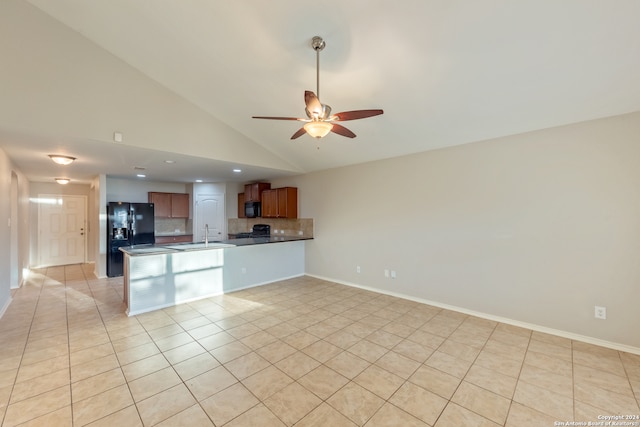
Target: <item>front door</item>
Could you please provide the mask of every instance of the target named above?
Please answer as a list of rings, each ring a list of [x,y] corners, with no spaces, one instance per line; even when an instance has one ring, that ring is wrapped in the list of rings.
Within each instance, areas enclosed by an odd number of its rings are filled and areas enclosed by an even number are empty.
[[[56,195],[40,195],[38,199],[38,230],[39,266],[52,266],[85,263],[85,250],[86,196]]]

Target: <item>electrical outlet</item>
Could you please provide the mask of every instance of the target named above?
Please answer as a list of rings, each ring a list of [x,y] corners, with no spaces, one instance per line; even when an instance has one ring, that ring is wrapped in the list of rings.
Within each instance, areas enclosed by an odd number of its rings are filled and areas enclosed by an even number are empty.
[[[385,278],[389,278],[389,271],[390,270],[386,269],[385,268],[384,273]]]
[[[605,320],[606,318],[606,307],[599,306],[595,306],[595,318],[597,319],[601,319]]]
[[[391,278],[394,279],[396,278],[396,272],[395,270],[391,270]]]
[[[247,271],[245,267],[241,267],[243,268],[241,270],[242,274],[246,274]]]
[[[361,268],[358,264],[358,266],[356,266],[356,271],[357,273],[361,273]]]

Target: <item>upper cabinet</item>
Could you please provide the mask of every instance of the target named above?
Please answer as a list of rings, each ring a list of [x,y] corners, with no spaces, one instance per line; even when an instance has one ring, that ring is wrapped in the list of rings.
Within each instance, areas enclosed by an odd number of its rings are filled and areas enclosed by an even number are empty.
[[[277,199],[277,189],[270,189],[262,192],[261,209],[261,216],[264,218],[277,218],[277,208],[278,204]]]
[[[247,202],[261,202],[261,196],[263,191],[271,188],[271,183],[266,183],[261,182],[259,183],[245,184],[244,201]]]
[[[245,199],[245,193],[238,193],[237,197],[238,197],[237,205],[238,214],[238,218],[246,218],[245,211],[245,205],[244,207]]]
[[[190,199],[189,194],[181,193],[148,192],[149,202],[154,203],[155,207],[154,213],[156,218],[189,218],[190,204]]]
[[[284,187],[282,188],[272,189],[263,191],[262,196],[262,217],[269,218],[297,218],[297,188],[293,187]]]
[[[168,218],[171,214],[171,200],[170,193],[158,193],[148,192],[148,198],[150,203],[154,203],[154,217],[164,217]]]
[[[189,218],[190,206],[190,198],[189,194],[177,193],[171,193],[171,218]]]

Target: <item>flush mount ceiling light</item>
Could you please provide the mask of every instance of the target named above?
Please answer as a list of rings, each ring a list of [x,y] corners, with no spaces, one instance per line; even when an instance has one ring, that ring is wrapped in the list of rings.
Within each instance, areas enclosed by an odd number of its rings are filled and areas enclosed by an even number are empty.
[[[70,181],[70,179],[68,178],[55,178],[55,180],[58,184],[65,185],[69,183]]]
[[[72,163],[77,158],[73,157],[64,155],[50,154],[49,156],[51,160],[58,164],[63,165],[68,165]]]
[[[321,138],[332,132],[346,137],[353,138],[356,136],[353,132],[334,122],[361,119],[378,115],[383,114],[383,109],[356,110],[343,112],[332,115],[330,106],[321,103],[319,99],[320,94],[319,87],[319,54],[325,47],[325,41],[319,36],[312,37],[311,47],[316,51],[316,76],[317,80],[316,91],[317,95],[311,91],[305,91],[304,96],[306,106],[305,111],[308,118],[253,116],[253,118],[260,119],[283,120],[291,120],[307,122],[303,127],[293,134],[291,139],[295,139],[306,133],[315,138]]]

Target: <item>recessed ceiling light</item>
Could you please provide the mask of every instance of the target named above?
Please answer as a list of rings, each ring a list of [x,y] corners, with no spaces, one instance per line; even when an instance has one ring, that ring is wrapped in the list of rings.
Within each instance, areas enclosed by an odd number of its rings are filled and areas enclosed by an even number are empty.
[[[173,160],[165,160],[165,163],[170,164],[172,164],[177,163]]]
[[[144,174],[137,174],[136,176],[140,178],[144,178],[147,176]]]
[[[232,170],[234,171],[232,172],[236,173],[240,173],[243,171],[240,169],[236,169],[238,168]]]
[[[195,182],[197,183],[201,183],[204,181],[201,179],[196,179]]]
[[[52,159],[51,160],[58,164],[63,165],[67,165],[73,162],[76,158],[74,157],[63,155],[51,154],[48,156]]]
[[[55,180],[58,184],[65,185],[69,183],[70,181],[70,179],[68,178],[55,178]]]

